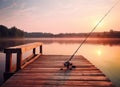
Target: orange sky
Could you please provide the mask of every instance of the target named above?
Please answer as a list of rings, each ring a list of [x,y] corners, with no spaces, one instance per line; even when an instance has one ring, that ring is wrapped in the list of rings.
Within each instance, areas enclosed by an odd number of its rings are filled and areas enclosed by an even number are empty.
[[[16,26],[16,27],[28,32],[42,32],[61,33],[72,33],[87,32],[91,31],[91,30],[95,25],[105,14],[111,7],[116,1],[117,0],[0,0],[0,23],[9,27]],[[120,30],[120,10],[119,12],[120,7],[120,3],[118,3],[118,4],[103,21],[98,28],[94,31],[108,31],[111,29],[116,30]]]

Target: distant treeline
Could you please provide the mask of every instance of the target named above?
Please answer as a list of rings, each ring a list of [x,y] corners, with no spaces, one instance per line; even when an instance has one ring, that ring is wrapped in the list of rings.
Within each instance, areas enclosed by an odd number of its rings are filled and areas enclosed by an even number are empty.
[[[34,37],[32,38],[47,37],[52,37],[50,38],[55,37],[59,37],[57,38],[61,37],[59,38],[63,37],[64,39],[64,37],[69,38],[70,37],[71,39],[71,37],[75,38],[79,37],[77,38],[81,37],[79,38],[85,37],[90,33],[66,33],[54,34],[50,33],[36,32],[31,33],[25,32],[15,27],[7,28],[6,26],[2,25],[0,25],[0,38],[3,37],[17,38],[15,37],[19,38],[20,37],[29,37],[27,38],[32,37],[30,38]],[[111,30],[107,32],[94,32],[89,36],[92,38],[120,38],[120,31],[117,31]]]
[[[57,34],[47,33],[43,33],[41,32],[37,33],[33,32],[35,33],[25,33],[25,37],[33,37],[37,38],[42,37],[59,37],[57,38],[61,37],[66,38],[64,37],[68,38],[72,38],[70,37],[76,38],[80,38],[85,37],[90,33],[63,33]],[[111,30],[108,32],[94,32],[89,36],[92,38],[120,38],[120,31],[115,31]]]
[[[2,25],[0,25],[0,38],[15,38],[24,37],[24,31],[23,31],[19,29],[14,26],[15,27],[7,28],[6,26]]]

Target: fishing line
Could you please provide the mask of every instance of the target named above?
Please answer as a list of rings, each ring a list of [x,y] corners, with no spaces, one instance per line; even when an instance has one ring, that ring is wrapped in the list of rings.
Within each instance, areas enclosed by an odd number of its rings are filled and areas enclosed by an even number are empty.
[[[105,18],[112,10],[119,2],[120,0],[118,0],[106,13],[101,19],[102,20],[98,20],[100,21],[94,26],[96,27],[92,27],[94,28],[88,33],[86,37],[81,43],[75,51],[67,61],[68,62],[72,60],[75,55],[81,47],[87,40],[88,38],[92,33],[98,26]]]

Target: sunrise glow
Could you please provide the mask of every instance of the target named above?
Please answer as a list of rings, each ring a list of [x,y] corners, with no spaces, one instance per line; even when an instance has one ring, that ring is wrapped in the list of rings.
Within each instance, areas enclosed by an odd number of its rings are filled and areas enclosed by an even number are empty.
[[[0,24],[7,25],[5,26],[10,27],[15,26],[25,31],[30,32],[42,32],[61,33],[69,33],[89,32],[99,21],[111,7],[117,1],[113,0],[94,0],[90,1],[86,0],[0,0]],[[120,10],[119,12],[120,5],[118,4],[104,20],[103,23],[102,21],[96,30],[97,31],[109,31],[110,29],[119,30],[120,26],[120,18],[118,17],[120,14]]]
[[[95,26],[99,23],[98,28],[103,29],[105,27],[105,23],[104,22],[98,23],[100,22],[98,20],[94,20],[93,25],[94,26]]]

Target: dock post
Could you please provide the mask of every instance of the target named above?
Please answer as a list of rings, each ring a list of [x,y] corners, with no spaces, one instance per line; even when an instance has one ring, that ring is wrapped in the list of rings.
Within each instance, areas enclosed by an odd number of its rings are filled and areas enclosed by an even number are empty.
[[[40,52],[42,55],[42,44],[40,47]]]
[[[33,48],[33,55],[37,54],[36,53],[36,48]]]
[[[22,59],[22,55],[21,50],[18,50],[17,55],[17,64],[16,71],[20,70],[21,69]]]
[[[12,70],[12,53],[8,52],[7,54],[6,52],[6,61],[5,68],[5,72],[11,72]]]
[[[6,60],[5,67],[4,80],[5,81],[9,78],[14,74],[12,71],[12,53],[8,51],[6,53]]]

